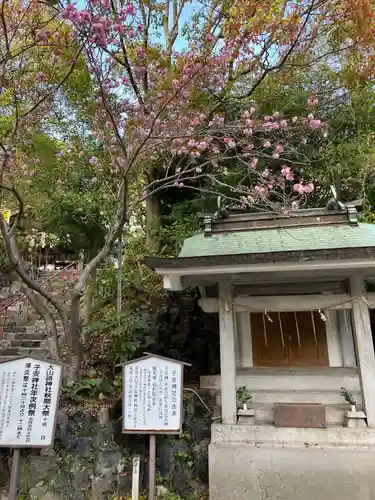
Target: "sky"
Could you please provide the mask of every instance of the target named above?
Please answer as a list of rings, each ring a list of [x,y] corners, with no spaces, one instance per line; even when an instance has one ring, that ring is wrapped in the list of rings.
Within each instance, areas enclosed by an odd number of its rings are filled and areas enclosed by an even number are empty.
[[[198,10],[198,3],[196,0],[188,1],[184,7],[179,24],[181,28],[185,22]],[[187,47],[187,40],[182,36],[180,34],[175,43],[174,48],[176,51],[180,51]],[[76,8],[83,9],[87,3],[87,0],[77,0],[72,2],[78,7]],[[160,38],[157,36],[155,36],[155,42],[163,40],[163,32],[160,28]],[[170,6],[171,18],[172,16],[172,1]],[[164,3],[162,0],[160,3]]]

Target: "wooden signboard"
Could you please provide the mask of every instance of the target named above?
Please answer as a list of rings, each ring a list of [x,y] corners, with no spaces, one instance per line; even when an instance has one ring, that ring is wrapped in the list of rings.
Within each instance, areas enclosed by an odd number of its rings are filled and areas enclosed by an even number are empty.
[[[31,357],[24,357],[0,363],[0,447],[14,448],[10,483],[9,500],[16,500],[17,496],[19,474],[20,448],[46,448],[53,444],[56,422],[57,410],[61,384],[62,368],[60,364]]]
[[[155,500],[155,490],[156,434],[181,434],[183,419],[183,379],[185,363],[156,355],[146,353],[145,357],[124,363],[123,368],[123,433],[150,434],[149,459],[149,500]]]

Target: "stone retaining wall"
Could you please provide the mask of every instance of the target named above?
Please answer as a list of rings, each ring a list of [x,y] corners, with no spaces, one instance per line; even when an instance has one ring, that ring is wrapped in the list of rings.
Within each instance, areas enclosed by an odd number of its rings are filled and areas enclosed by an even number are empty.
[[[139,454],[142,458],[141,474],[142,488],[146,488],[148,436],[125,435],[121,434],[121,417],[115,414],[121,412],[121,402],[112,411],[112,419],[104,424],[102,415],[99,419],[78,411],[70,416],[63,412],[59,411],[54,449],[23,451],[21,470],[20,500],[113,500],[119,498],[130,498],[131,488],[132,456]],[[157,436],[157,479],[159,498],[178,499],[203,499],[207,490],[208,478],[208,447],[210,440],[211,417],[195,396],[189,393],[185,400],[185,418],[184,431],[181,436],[169,437]],[[8,450],[2,450],[0,464],[0,486],[3,490],[2,500],[6,499],[6,491],[9,478],[9,457]],[[202,395],[206,401],[208,396]]]

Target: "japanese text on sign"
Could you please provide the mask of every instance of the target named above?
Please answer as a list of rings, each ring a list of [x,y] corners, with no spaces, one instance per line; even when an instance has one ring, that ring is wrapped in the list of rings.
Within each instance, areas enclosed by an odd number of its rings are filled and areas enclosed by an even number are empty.
[[[49,362],[36,360],[32,358],[21,358],[0,364],[0,446],[13,447],[46,447],[51,446],[54,432],[56,410],[60,385],[61,373],[61,366]]]
[[[124,431],[162,433],[174,432],[179,433],[181,428],[182,414],[182,383],[183,367],[181,363],[158,357],[150,356],[124,365],[124,407],[123,411]]]

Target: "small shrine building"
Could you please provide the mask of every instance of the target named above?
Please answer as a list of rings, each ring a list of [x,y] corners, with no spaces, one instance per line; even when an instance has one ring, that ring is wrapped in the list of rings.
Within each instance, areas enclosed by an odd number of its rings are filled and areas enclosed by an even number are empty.
[[[204,232],[186,239],[178,258],[146,258],[147,265],[163,276],[164,287],[169,290],[181,290],[189,286],[199,286],[201,291],[200,305],[206,313],[219,313],[221,374],[201,377],[201,387],[217,391],[222,413],[221,422],[213,424],[209,456],[210,478],[210,498],[217,499],[262,498],[344,500],[354,497],[364,500],[375,498],[375,477],[369,464],[375,445],[375,359],[370,310],[375,307],[375,294],[366,292],[365,282],[375,277],[375,225],[359,223],[355,206],[347,204],[343,210],[310,209],[280,214],[264,213],[234,213],[204,217]],[[252,397],[248,412],[238,411],[236,391],[245,385]],[[341,394],[343,387],[354,396],[357,411],[348,415],[350,407]],[[348,427],[348,422],[354,413],[362,425]],[[358,494],[359,484],[365,494]],[[315,419],[316,406],[319,416]]]

